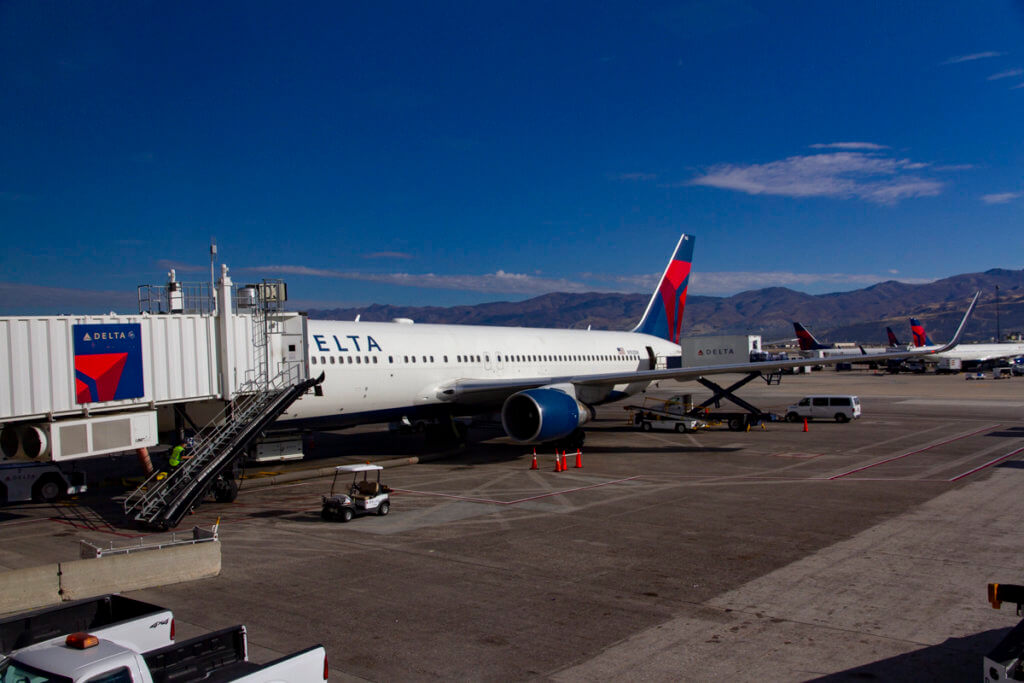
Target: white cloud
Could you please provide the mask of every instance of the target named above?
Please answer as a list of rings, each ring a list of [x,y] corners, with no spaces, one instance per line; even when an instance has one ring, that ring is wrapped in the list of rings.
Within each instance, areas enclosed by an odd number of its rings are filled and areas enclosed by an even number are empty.
[[[809,146],[814,149],[830,149],[853,150],[866,150],[877,151],[889,149],[889,146],[866,142],[835,142],[833,143],[816,143]]]
[[[989,51],[984,52],[975,53],[951,58],[941,63],[944,65],[955,64],[972,61],[1003,56],[1008,53],[1003,52]]]
[[[370,282],[420,288],[479,292],[534,295],[552,292],[573,292],[606,291],[587,284],[562,278],[554,279],[519,273],[512,273],[501,270],[489,274],[441,275],[430,273],[369,273],[313,268],[295,265],[266,265],[234,269],[243,272],[279,275],[295,275]]]
[[[997,193],[985,195],[981,197],[982,201],[988,204],[1003,204],[1024,196],[1024,192],[1007,192],[1005,193]]]
[[[1024,69],[1020,68],[1014,68],[994,74],[988,77],[987,80],[992,81],[1015,77],[1024,75]]]
[[[1011,87],[1010,89],[1017,89],[1024,88],[1024,83],[1020,83]]]
[[[938,195],[944,186],[943,182],[905,173],[926,168],[930,164],[903,159],[890,158],[873,153],[855,152],[835,152],[833,153],[797,156],[769,163],[744,165],[722,164],[711,167],[708,172],[684,184],[730,189],[756,195],[762,194],[792,197],[809,197],[858,198],[888,205],[902,199]]]

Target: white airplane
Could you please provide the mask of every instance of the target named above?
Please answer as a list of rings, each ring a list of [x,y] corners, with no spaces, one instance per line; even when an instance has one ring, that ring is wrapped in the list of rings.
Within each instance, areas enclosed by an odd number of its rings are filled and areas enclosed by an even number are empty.
[[[932,358],[937,359],[944,358],[957,359],[963,362],[982,362],[1024,356],[1024,343],[1008,342],[994,343],[962,344],[953,349],[943,350],[928,337],[924,327],[918,319],[910,317],[910,322],[914,346],[919,349],[933,350]]]
[[[570,448],[580,447],[584,436],[582,426],[595,416],[595,407],[642,391],[655,381],[672,379],[684,381],[717,374],[770,372],[807,364],[806,359],[742,363],[694,368],[681,367],[680,336],[695,237],[683,234],[638,326],[629,332],[419,324],[407,320],[388,323],[308,320],[308,367],[310,376],[325,375],[322,383],[293,404],[276,422],[275,429],[335,429],[353,425],[408,420],[442,419],[500,412],[504,430],[513,441],[526,444],[556,442]],[[907,350],[874,356],[878,361],[932,354],[933,350]],[[963,323],[951,342],[940,350],[952,348],[959,339]],[[822,364],[844,361],[843,357],[817,361]],[[964,317],[965,323],[973,307],[973,301]]]

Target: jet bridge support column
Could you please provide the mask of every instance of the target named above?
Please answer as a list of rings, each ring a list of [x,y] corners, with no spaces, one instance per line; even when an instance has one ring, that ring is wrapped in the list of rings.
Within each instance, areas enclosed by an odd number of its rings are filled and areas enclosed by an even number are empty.
[[[231,401],[234,396],[234,385],[235,351],[234,328],[232,321],[233,310],[232,301],[232,282],[228,274],[228,266],[221,264],[221,274],[216,293],[217,300],[218,352],[218,357],[220,369],[221,398],[225,401]]]

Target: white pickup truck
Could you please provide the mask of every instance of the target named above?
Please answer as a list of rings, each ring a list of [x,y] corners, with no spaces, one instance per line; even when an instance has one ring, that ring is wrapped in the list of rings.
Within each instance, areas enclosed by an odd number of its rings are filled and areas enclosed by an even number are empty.
[[[172,612],[115,594],[0,620],[0,667],[0,683],[164,683],[199,680],[222,682],[268,683],[327,680],[328,668],[325,649],[318,645],[263,665],[248,662],[245,626],[239,625],[178,643],[174,642],[174,622]]]

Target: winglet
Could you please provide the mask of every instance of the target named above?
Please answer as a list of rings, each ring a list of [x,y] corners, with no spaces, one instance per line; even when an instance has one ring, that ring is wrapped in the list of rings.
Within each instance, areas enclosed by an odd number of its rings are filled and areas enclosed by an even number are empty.
[[[957,329],[950,341],[940,348],[936,349],[933,353],[940,353],[951,349],[958,345],[966,323],[973,311],[981,292],[980,289],[974,296]]]

